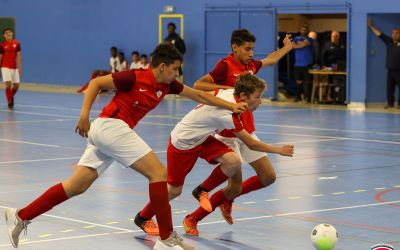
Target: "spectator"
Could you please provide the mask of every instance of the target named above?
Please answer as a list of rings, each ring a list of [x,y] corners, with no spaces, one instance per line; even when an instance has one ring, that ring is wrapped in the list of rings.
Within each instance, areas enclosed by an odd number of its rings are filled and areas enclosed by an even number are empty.
[[[387,74],[387,104],[384,109],[394,108],[395,96],[394,98],[396,84],[399,90],[398,103],[397,108],[400,109],[400,28],[392,28],[392,35],[390,38],[388,35],[384,34],[374,26],[372,20],[368,18],[368,26],[376,36],[378,36],[385,44],[387,48],[386,62]]]
[[[313,41],[312,45],[313,55],[313,68],[320,68],[321,64],[321,60],[320,45],[317,39],[317,33],[314,31],[310,31],[308,35],[308,37],[312,39]]]
[[[295,100],[295,102],[302,100],[302,94],[305,100],[310,103],[310,84],[309,69],[311,69],[313,62],[313,40],[307,36],[309,32],[307,25],[303,25],[300,29],[300,35],[295,37],[293,40],[293,47],[295,50],[295,70],[294,68],[297,90],[297,94]]]
[[[140,68],[145,69],[147,69],[149,66],[148,59],[146,54],[142,54],[140,57]]]
[[[172,22],[167,25],[168,35],[168,36],[164,38],[165,43],[166,42],[169,42],[175,46],[182,55],[184,55],[186,51],[186,47],[184,42],[182,38],[175,32],[176,30],[176,25]],[[181,77],[183,74],[182,66],[181,68],[180,66],[179,73]],[[181,81],[183,80],[181,79],[180,79]]]
[[[332,31],[331,33],[331,37],[330,41],[325,44],[322,51],[322,62],[323,66],[333,68],[333,70],[341,65],[345,65],[346,55],[344,47],[345,46],[340,44],[340,35],[338,31]]]
[[[130,69],[139,69],[141,65],[140,63],[139,56],[139,52],[137,51],[133,51],[131,54],[132,64],[131,62]]]
[[[344,70],[345,68],[346,53],[344,46],[340,44],[340,35],[338,31],[332,31],[330,41],[325,44],[322,51],[322,63],[324,67],[330,68],[334,71],[339,70],[337,69]],[[331,93],[334,104],[335,103],[343,104],[345,97],[345,77],[337,75],[335,76],[329,76],[328,82],[332,83],[331,88]]]
[[[124,71],[128,69],[128,64],[125,58],[125,56],[123,52],[119,52],[118,55],[118,61],[116,69],[117,73],[118,72]]]

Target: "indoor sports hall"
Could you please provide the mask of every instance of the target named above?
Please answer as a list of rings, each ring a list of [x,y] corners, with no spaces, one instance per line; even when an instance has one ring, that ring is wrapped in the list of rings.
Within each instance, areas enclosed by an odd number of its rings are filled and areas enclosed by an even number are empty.
[[[231,40],[233,31],[246,28],[256,39],[251,47],[252,59],[263,63],[255,74],[267,83],[267,89],[262,92],[262,103],[253,114],[257,137],[263,142],[277,146],[294,145],[293,158],[269,152],[268,157],[277,176],[270,185],[235,198],[232,209],[233,225],[227,224],[218,207],[196,225],[200,236],[188,235],[183,224],[185,218],[200,205],[191,192],[209,176],[217,166],[199,159],[185,181],[181,195],[170,202],[174,230],[185,243],[197,249],[236,250],[300,250],[321,249],[350,250],[400,248],[400,99],[400,71],[400,4],[390,0],[306,1],[284,0],[186,1],[86,0],[65,1],[59,0],[19,1],[0,0],[0,64],[2,71],[0,93],[0,249],[14,249],[8,235],[9,224],[3,211],[12,208],[24,208],[51,187],[67,179],[80,168],[78,164],[89,142],[75,132],[83,113],[82,108],[90,93],[96,94],[88,120],[93,121],[121,90],[114,76],[128,72],[152,72],[157,82],[155,70],[163,66],[153,64],[154,50],[160,43],[171,43],[184,57],[177,80],[192,88],[198,89],[200,79],[210,76],[214,84],[225,85],[212,77],[216,65],[230,54],[235,58],[237,44]],[[82,194],[50,207],[20,230],[18,249],[185,249],[181,247],[156,248],[155,244],[164,239],[146,233],[134,223],[135,217],[149,200],[149,181],[139,173],[123,167],[121,162],[115,162]],[[175,93],[167,96],[134,126],[134,131],[149,145],[163,166],[167,165],[167,152],[171,130],[199,104]],[[336,229],[338,236],[335,246],[315,248],[311,239],[313,228],[320,224],[329,224]],[[116,90],[95,91],[94,86],[103,79],[114,79]],[[251,165],[243,162],[241,169],[243,181],[257,175]],[[227,180],[210,192],[209,196],[228,185]],[[41,200],[35,205],[39,210],[50,205]],[[305,58],[312,61],[306,65],[298,64]],[[14,64],[8,58],[13,48]],[[160,99],[158,91],[153,94]]]

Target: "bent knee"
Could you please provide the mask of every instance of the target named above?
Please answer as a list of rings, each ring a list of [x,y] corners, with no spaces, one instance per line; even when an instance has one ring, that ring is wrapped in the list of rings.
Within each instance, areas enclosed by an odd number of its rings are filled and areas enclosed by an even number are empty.
[[[177,187],[175,186],[169,186],[169,196],[170,200],[171,200],[181,195],[182,191],[182,186]]]
[[[276,176],[275,172],[272,172],[265,175],[261,176],[259,176],[259,178],[260,182],[265,186],[267,186],[273,184],[276,180]]]

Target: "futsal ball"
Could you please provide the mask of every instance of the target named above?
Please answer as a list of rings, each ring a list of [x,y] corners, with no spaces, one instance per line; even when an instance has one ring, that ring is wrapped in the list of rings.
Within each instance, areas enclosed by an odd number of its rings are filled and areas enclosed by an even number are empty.
[[[329,250],[333,249],[338,239],[338,234],[336,230],[332,225],[328,224],[319,224],[312,230],[311,235],[311,240],[315,248],[319,250]]]

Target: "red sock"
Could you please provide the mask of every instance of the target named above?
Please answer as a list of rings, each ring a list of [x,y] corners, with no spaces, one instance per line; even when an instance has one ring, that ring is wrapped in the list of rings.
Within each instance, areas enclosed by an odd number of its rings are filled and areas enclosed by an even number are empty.
[[[224,174],[221,168],[221,165],[219,165],[219,166],[215,168],[209,177],[202,183],[200,185],[201,188],[208,191],[208,192],[212,190],[227,180],[229,177]]]
[[[16,92],[17,94],[18,88],[17,87],[13,87],[12,90],[12,96],[15,96]]]
[[[10,103],[12,99],[12,94],[13,96],[12,91],[11,87],[6,87],[5,91],[8,103]]]
[[[139,216],[147,220],[151,219],[154,215],[154,212],[152,207],[151,202],[148,202],[145,207],[141,210]]]
[[[169,202],[168,190],[167,186],[167,182],[162,182],[149,183],[149,189],[150,201],[153,205],[154,214],[156,215],[157,221],[159,228],[159,235],[162,240],[167,239],[173,230],[172,219],[171,208]]]
[[[226,202],[230,201],[225,197],[223,190],[222,189],[214,193],[210,198],[210,202],[212,206],[212,211],[214,211],[217,207],[225,202]],[[212,212],[207,212],[207,211],[200,207],[191,214],[188,216],[193,216],[198,220],[196,221],[200,221],[204,218],[209,214]]]
[[[265,187],[260,181],[258,177],[259,176],[253,176],[249,178],[242,183],[242,191],[240,195],[243,195],[248,193]]]
[[[61,183],[59,183],[50,188],[39,197],[30,204],[24,208],[19,211],[18,216],[23,220],[31,220],[40,215],[48,211],[57,205],[67,200],[68,198]]]

